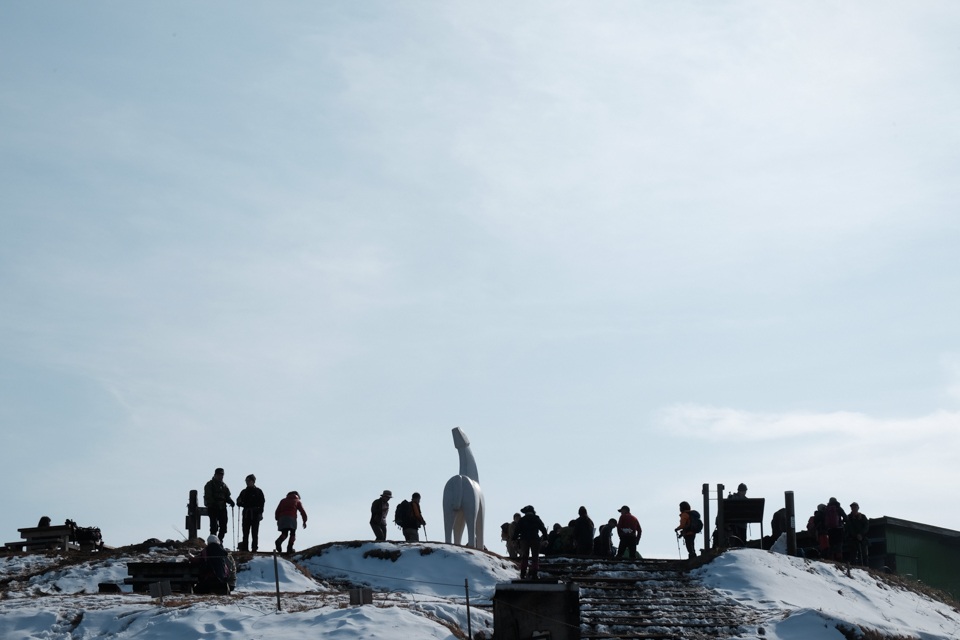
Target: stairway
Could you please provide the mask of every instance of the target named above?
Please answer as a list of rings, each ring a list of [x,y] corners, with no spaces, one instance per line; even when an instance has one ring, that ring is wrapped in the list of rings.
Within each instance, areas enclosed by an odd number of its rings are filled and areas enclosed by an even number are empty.
[[[734,637],[741,625],[758,623],[755,612],[731,602],[702,585],[690,574],[691,562],[675,560],[632,560],[609,558],[583,558],[558,557],[541,559],[540,577],[553,577],[578,584],[580,588],[581,638],[609,638],[663,640],[701,640]]]

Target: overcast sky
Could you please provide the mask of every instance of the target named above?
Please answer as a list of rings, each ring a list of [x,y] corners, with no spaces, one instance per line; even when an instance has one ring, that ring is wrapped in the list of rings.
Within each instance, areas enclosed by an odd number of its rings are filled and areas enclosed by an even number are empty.
[[[641,554],[671,558],[679,500],[700,504],[702,483],[749,484],[751,497],[766,497],[768,517],[794,489],[801,522],[832,495],[863,510],[960,530],[956,501],[960,437],[960,6],[949,2],[769,3],[609,2],[595,3],[237,3],[7,2],[0,5],[0,429],[0,532],[8,541],[43,516],[102,527],[108,545],[180,537],[189,489],[201,489],[219,465],[235,495],[254,471],[271,509],[288,490],[299,490],[311,520],[297,547],[369,537],[369,504],[385,488],[402,497],[421,491],[430,539],[442,539],[441,488],[459,468],[450,430],[459,425],[471,439],[487,501],[487,547],[502,552],[498,525],[529,502],[549,524],[571,520],[582,503],[599,526],[628,503],[644,526]],[[261,537],[276,537],[270,512]]]

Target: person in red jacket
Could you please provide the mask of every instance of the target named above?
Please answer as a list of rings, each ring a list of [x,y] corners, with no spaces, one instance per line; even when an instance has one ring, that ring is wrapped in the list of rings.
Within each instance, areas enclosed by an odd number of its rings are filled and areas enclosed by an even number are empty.
[[[619,511],[621,516],[617,524],[617,529],[620,541],[616,556],[619,558],[624,556],[625,550],[630,549],[630,558],[638,558],[637,548],[642,532],[639,522],[636,517],[631,514],[628,506],[624,505]]]
[[[282,544],[289,534],[289,540],[287,548],[287,553],[293,553],[293,547],[296,539],[297,517],[297,511],[302,515],[304,530],[307,525],[307,515],[301,502],[298,491],[290,491],[285,498],[281,500],[275,512],[275,518],[278,524],[278,530],[281,531],[281,535],[276,541],[276,552],[282,552]]]

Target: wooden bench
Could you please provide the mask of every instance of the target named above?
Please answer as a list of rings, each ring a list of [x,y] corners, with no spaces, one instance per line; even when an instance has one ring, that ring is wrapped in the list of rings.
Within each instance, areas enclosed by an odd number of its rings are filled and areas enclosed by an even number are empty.
[[[124,579],[124,583],[132,585],[135,592],[148,592],[150,583],[169,582],[172,591],[184,593],[193,593],[195,585],[199,582],[200,566],[187,562],[131,562],[127,565],[129,577]]]
[[[23,539],[19,541],[5,543],[5,547],[9,550],[25,550],[29,552],[51,549],[74,550],[79,550],[80,546],[69,541],[73,531],[70,526],[61,525],[59,526],[24,528],[18,529]]]

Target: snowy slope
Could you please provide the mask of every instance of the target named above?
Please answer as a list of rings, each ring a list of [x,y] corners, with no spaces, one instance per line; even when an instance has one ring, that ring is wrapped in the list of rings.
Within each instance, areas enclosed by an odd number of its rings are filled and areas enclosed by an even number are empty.
[[[472,601],[491,595],[496,583],[517,576],[511,563],[484,552],[439,544],[347,543],[331,545],[315,556],[308,552],[293,559],[313,576],[304,575],[290,560],[278,560],[284,611],[277,614],[272,558],[258,557],[240,567],[236,597],[176,596],[164,606],[146,596],[131,593],[96,595],[96,582],[123,580],[126,561],[176,559],[181,553],[174,549],[67,564],[47,555],[0,558],[0,577],[21,577],[5,586],[0,606],[0,639],[90,640],[106,637],[116,640],[174,640],[180,638],[295,638],[308,637],[397,639],[454,637],[444,622],[465,630],[467,623],[462,580],[470,580]],[[754,550],[731,551],[693,572],[707,588],[757,611],[763,623],[742,629],[744,637],[771,640],[844,640],[836,625],[876,630],[886,635],[942,640],[960,638],[960,614],[941,602],[878,581],[868,573],[854,568],[848,577],[842,567]],[[349,607],[344,582],[371,585],[376,593],[374,606]],[[471,608],[471,624],[489,637],[493,618],[488,610]],[[370,556],[373,551],[387,559]]]
[[[238,567],[236,592],[275,592],[277,574],[279,574],[279,587],[282,592],[303,592],[326,591],[330,590],[314,580],[302,574],[292,562],[282,558],[277,559],[277,571],[274,570],[274,559],[269,557],[255,557]]]
[[[706,585],[743,604],[766,614],[769,621],[763,625],[766,638],[773,640],[843,640],[843,636],[836,628],[838,623],[848,627],[858,626],[879,631],[886,635],[898,635],[932,639],[960,639],[960,613],[941,603],[920,595],[879,582],[864,570],[852,569],[849,577],[838,565],[801,559],[757,550],[745,549],[728,552],[695,572]]]
[[[430,639],[451,640],[455,637],[447,628],[417,612],[399,607],[380,608],[368,606],[342,609],[332,607],[278,614],[264,606],[252,607],[246,601],[242,610],[235,604],[196,605],[183,608],[163,608],[153,604],[128,604],[103,608],[87,608],[86,603],[68,603],[61,597],[53,597],[24,607],[4,607],[0,620],[0,638],[7,640],[32,640],[38,638],[53,640],[83,640],[106,637],[122,640],[179,640],[185,638],[203,638],[207,640],[234,640],[238,638],[269,638],[273,640],[300,640],[305,637],[338,639],[361,638],[376,640]]]
[[[309,557],[295,557],[294,561],[303,566],[317,579],[338,579],[369,586],[378,590],[454,598],[465,598],[464,579],[469,580],[471,596],[488,600],[492,597],[496,583],[518,578],[518,572],[513,564],[496,556],[473,549],[438,543],[409,543],[371,542],[356,546],[337,544],[324,549],[321,555]],[[401,553],[396,560],[373,557],[370,552]]]

